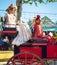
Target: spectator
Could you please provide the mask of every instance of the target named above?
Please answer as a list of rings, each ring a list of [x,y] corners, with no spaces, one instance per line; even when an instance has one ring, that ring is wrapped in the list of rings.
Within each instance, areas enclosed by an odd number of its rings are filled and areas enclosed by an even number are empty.
[[[0,36],[0,50],[4,49],[2,47],[3,41]]]
[[[4,44],[3,43],[3,41],[0,37],[0,45]]]
[[[9,50],[9,49],[11,45],[7,36],[3,39],[3,46],[2,44],[3,50]]]

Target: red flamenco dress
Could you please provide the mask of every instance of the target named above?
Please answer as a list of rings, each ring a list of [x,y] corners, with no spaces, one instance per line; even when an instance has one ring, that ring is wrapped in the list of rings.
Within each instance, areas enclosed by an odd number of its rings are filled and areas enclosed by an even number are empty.
[[[37,39],[38,38],[43,36],[43,32],[40,22],[41,24],[41,21],[38,17],[38,20],[35,20],[35,23],[33,28],[34,32],[33,33],[33,37]]]

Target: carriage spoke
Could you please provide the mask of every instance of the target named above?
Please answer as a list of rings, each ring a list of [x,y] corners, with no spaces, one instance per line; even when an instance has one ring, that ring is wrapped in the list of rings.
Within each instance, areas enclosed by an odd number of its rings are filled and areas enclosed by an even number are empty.
[[[25,65],[27,65],[27,53],[25,53],[25,57],[24,62],[25,60]]]
[[[14,56],[8,61],[7,65],[44,65],[44,64],[40,58],[36,55],[32,53],[26,52],[22,53],[20,53],[15,56]]]

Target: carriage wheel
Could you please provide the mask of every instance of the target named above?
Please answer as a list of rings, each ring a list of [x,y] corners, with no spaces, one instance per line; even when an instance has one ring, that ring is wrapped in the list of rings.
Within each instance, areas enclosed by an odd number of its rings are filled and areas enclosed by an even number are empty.
[[[20,53],[12,57],[7,63],[7,65],[44,65],[44,63],[40,57],[35,54],[28,52],[24,52]]]

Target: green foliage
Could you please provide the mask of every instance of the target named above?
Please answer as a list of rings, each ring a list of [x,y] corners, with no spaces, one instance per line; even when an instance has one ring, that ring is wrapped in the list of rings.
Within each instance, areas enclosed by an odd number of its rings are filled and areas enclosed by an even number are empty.
[[[48,23],[48,20],[45,19],[43,23],[44,24]]]
[[[23,0],[23,3],[28,3],[30,1],[28,0]]]
[[[0,22],[2,22],[2,17],[0,15]]]
[[[39,0],[40,3],[43,3],[45,1],[43,0]]]
[[[28,22],[29,27],[30,25],[31,27],[32,22],[30,19]]]
[[[45,1],[45,0],[22,0],[24,4],[25,3],[33,4],[34,3],[37,7],[37,2],[42,3],[46,2]],[[46,0],[47,3],[48,2],[57,2],[57,0]]]
[[[33,22],[33,21],[29,19],[28,24],[32,32]]]
[[[47,0],[50,2],[56,2],[56,0]]]

